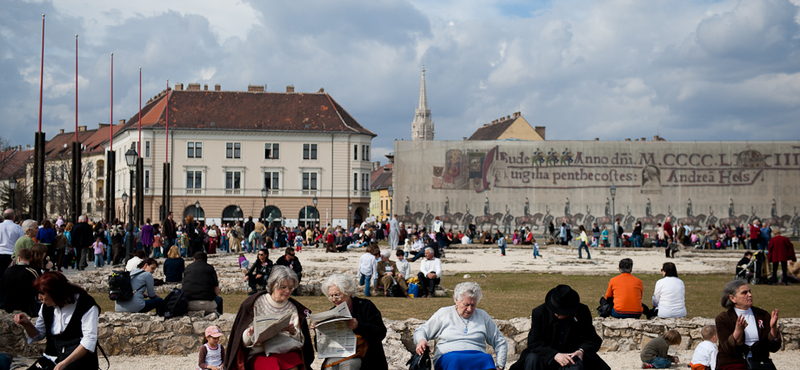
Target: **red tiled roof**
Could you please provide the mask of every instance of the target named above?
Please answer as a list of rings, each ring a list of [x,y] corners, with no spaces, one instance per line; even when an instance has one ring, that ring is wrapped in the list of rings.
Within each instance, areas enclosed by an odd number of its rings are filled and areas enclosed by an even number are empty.
[[[468,140],[497,140],[514,122],[517,118],[512,118],[510,119],[505,119],[505,120],[490,124],[484,126],[475,131],[469,138]]]
[[[371,180],[370,184],[371,190],[388,189],[392,184],[392,163],[388,163],[385,165],[381,166],[376,170],[371,173]]]
[[[0,179],[7,179],[13,176],[17,177],[21,177],[25,170],[25,162],[32,158],[34,153],[32,149],[22,151],[12,150],[5,151],[0,155],[3,159],[0,165]]]
[[[169,90],[169,128],[185,128],[215,130],[246,130],[324,132],[351,132],[377,136],[373,132],[364,128],[327,93],[284,93],[262,92],[207,91]],[[148,103],[142,110],[142,127],[164,127],[166,116],[166,95],[162,92],[156,99]],[[138,112],[136,112],[122,129],[138,124]]]

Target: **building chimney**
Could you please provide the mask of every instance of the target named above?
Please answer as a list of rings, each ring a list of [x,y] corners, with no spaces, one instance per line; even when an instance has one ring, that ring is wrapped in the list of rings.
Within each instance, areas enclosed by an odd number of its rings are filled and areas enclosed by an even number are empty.
[[[174,90],[175,89],[177,91],[182,91],[184,86],[183,87],[183,83],[177,83],[176,82]]]
[[[248,85],[248,92],[264,92],[264,86],[262,85]]]
[[[506,118],[506,120],[510,120],[511,119],[511,115],[507,115]]]
[[[653,141],[659,141],[660,138],[659,135],[655,135],[654,134]]]
[[[198,83],[189,83],[187,87],[187,91],[200,91],[200,84]]]
[[[287,93],[293,93],[295,92],[295,88],[294,85],[287,85],[286,90]]]
[[[110,126],[109,124],[99,123],[98,128],[98,129],[102,129],[102,128]]]
[[[87,128],[87,126],[78,126],[78,132],[85,132]]]
[[[125,124],[125,120],[124,119],[120,119],[119,121],[119,125],[123,125]]]
[[[543,140],[547,139],[546,138],[545,136],[546,128],[545,126],[535,126],[534,128],[536,132],[540,135]]]
[[[65,130],[66,129],[59,129],[59,134],[64,134]]]
[[[221,85],[219,84],[215,84],[215,91],[221,91]]]
[[[203,89],[204,91],[208,91],[208,84],[204,84],[204,88]]]
[[[513,116],[515,117],[513,118],[517,118],[521,116],[521,112],[515,112]]]
[[[623,141],[629,142],[632,140],[629,138],[627,138]]]
[[[373,171],[378,169],[380,166],[380,161],[375,161],[377,162],[372,162],[372,169]]]
[[[468,137],[462,137],[463,142],[464,141],[467,141],[468,139]]]
[[[646,141],[646,139],[647,138],[643,137],[639,140],[642,141]]]
[[[599,141],[599,138],[595,138],[594,141]]]

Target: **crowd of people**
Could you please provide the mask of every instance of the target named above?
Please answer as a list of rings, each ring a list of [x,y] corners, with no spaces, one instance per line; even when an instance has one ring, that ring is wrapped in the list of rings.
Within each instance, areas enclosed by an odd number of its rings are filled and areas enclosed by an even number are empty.
[[[405,227],[394,218],[374,225],[366,223],[349,230],[339,227],[293,229],[250,220],[243,224],[207,227],[188,216],[183,224],[175,224],[171,215],[160,225],[148,221],[132,234],[117,222],[107,225],[80,217],[76,225],[57,220],[15,222],[15,212],[6,209],[0,229],[0,302],[7,312],[20,311],[14,321],[23,328],[28,341],[48,340],[42,361],[64,368],[96,368],[98,305],[86,291],[70,282],[60,271],[65,268],[86,269],[93,256],[96,268],[105,263],[126,265],[134,297],[114,304],[117,312],[148,312],[162,305],[164,299],[156,294],[153,273],[162,266],[166,282],[181,282],[191,311],[224,312],[216,270],[208,261],[208,255],[218,251],[235,252],[252,251],[258,253],[252,263],[240,254],[241,279],[250,287],[250,297],[243,302],[228,335],[214,325],[206,329],[198,366],[205,369],[305,369],[314,361],[309,310],[293,297],[300,285],[303,268],[296,253],[309,246],[326,248],[326,252],[341,252],[366,246],[357,266],[358,280],[349,275],[332,274],[321,289],[335,307],[345,303],[353,318],[345,323],[358,337],[358,347],[354,356],[324,358],[325,369],[386,369],[387,365],[382,343],[387,333],[379,310],[368,298],[381,289],[385,296],[395,287],[404,298],[414,284],[420,297],[432,297],[443,275],[440,257],[450,244],[471,235],[451,234],[437,218],[430,233],[424,226]],[[505,369],[508,350],[504,337],[488,312],[477,308],[483,294],[479,284],[465,281],[453,288],[454,305],[441,308],[414,332],[415,354],[425,356],[432,341],[437,341],[432,359],[435,369]],[[533,309],[527,346],[511,369],[553,369],[574,366],[595,369],[609,369],[597,352],[603,342],[594,329],[589,308],[581,302],[577,292],[565,284],[549,290],[543,304]],[[693,369],[741,369],[751,361],[766,359],[781,347],[777,310],[768,312],[753,306],[753,297],[746,280],[734,280],[724,287],[720,301],[725,310],[716,317],[716,325],[702,328],[703,343],[697,348],[691,362]],[[619,274],[609,281],[605,299],[612,303],[611,316],[617,318],[663,317],[678,318],[687,316],[685,301],[686,288],[673,262],[664,263],[652,297],[652,311],[643,302],[643,282],[632,274],[634,261],[626,257],[619,262]],[[642,368],[668,368],[679,359],[668,355],[668,348],[682,342],[677,330],[667,330],[662,337],[651,340],[641,352]],[[776,280],[778,267],[783,267],[783,282],[787,281],[786,261],[796,261],[791,243],[777,229],[766,245]],[[290,314],[289,325],[269,339],[254,334],[256,316]],[[609,233],[594,226],[591,234],[580,225],[578,239],[590,258],[588,245],[604,245]],[[472,235],[481,243],[495,243],[503,249],[508,243],[502,232],[480,234],[474,229]],[[510,236],[513,243],[537,242],[525,229]],[[129,236],[136,247],[132,254],[121,246]],[[273,264],[270,251],[279,247],[283,253]],[[661,227],[664,239],[672,240],[671,227]],[[357,285],[363,285],[365,298],[356,297]],[[409,263],[422,259],[415,275]],[[377,243],[386,238],[389,247],[382,251]],[[227,348],[222,347],[221,337],[229,335]],[[563,224],[565,242],[572,235]],[[486,343],[494,349],[494,357],[486,352]],[[633,244],[642,245],[635,234]],[[187,264],[186,257],[190,252],[192,261]]]

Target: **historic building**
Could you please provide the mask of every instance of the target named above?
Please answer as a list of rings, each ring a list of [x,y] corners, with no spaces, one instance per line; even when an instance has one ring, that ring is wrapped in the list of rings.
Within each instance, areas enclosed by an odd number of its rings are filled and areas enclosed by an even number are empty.
[[[393,164],[393,156],[387,155],[390,159],[389,163],[381,166],[379,162],[373,162],[374,169],[371,174],[371,189],[370,216],[374,216],[376,220],[384,220],[390,216],[391,198],[389,191],[392,185],[393,174],[392,170]]]
[[[394,183],[395,211],[403,222],[429,225],[437,215],[450,227],[463,229],[473,221],[480,229],[499,229],[505,233],[526,225],[541,234],[549,223],[591,226],[593,222],[610,228],[614,219],[619,219],[628,233],[638,219],[651,232],[668,217],[673,217],[673,226],[683,222],[695,229],[705,229],[709,226],[748,224],[757,219],[788,236],[800,237],[800,141],[730,142],[672,142],[656,137],[654,141],[517,141],[513,140],[471,141],[436,141],[420,146],[408,141],[395,141]]]
[[[115,196],[118,217],[123,215],[122,193],[130,191],[130,182],[124,154],[132,144],[141,148],[144,165],[144,217],[158,220],[162,200],[163,164],[167,159],[171,163],[172,203],[170,208],[178,220],[190,214],[209,223],[233,222],[251,216],[255,218],[260,216],[288,225],[321,223],[347,226],[349,212],[356,223],[367,217],[370,197],[370,146],[374,133],[361,125],[323,89],[313,93],[297,93],[292,86],[287,86],[286,92],[265,92],[263,86],[249,86],[247,91],[222,91],[218,84],[213,90],[190,83],[185,91],[182,84],[176,84],[174,89],[161,92],[143,107],[141,119],[141,145],[136,145],[139,140],[139,113],[135,113],[115,135],[113,144],[118,163]],[[166,138],[167,123],[170,134]]]
[[[507,140],[545,141],[545,126],[540,126],[532,127],[529,122],[523,118],[520,112],[516,112],[512,115],[502,117],[482,126],[471,135],[467,140]]]
[[[434,124],[431,118],[431,114],[430,109],[427,104],[425,74],[425,70],[423,66],[422,73],[420,91],[419,104],[415,111],[414,119],[412,122],[412,141],[430,141],[434,140]]]

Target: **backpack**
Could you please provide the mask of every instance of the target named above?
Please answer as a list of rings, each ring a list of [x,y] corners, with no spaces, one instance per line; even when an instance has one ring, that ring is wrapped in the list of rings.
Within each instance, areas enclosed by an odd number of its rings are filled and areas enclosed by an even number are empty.
[[[403,292],[402,288],[395,282],[393,282],[387,289],[387,297],[408,297]]]
[[[182,316],[188,313],[189,309],[189,303],[188,298],[182,289],[174,288],[164,299],[161,305],[157,310],[157,315],[167,318]]]
[[[131,281],[132,278],[144,272],[143,270],[131,276],[129,271],[112,271],[112,275],[108,277],[109,295],[109,299],[113,301],[125,302],[133,298],[134,292]],[[138,291],[141,287],[135,290]]]

